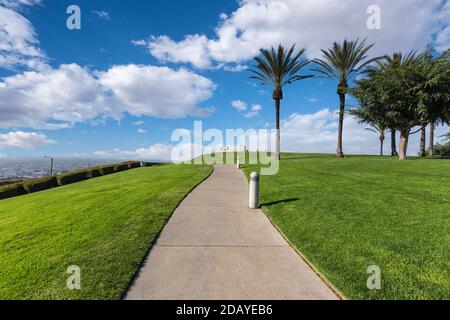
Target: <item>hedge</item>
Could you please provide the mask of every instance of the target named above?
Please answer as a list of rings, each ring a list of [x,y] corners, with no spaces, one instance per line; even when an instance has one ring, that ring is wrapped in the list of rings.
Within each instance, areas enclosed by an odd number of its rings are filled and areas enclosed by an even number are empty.
[[[113,165],[107,165],[100,167],[100,169],[103,175],[106,175],[114,173],[116,171],[115,168],[117,166]]]
[[[113,174],[112,173],[126,170],[139,167],[141,166],[141,162],[133,161],[128,161],[119,164],[107,165],[68,172],[57,176],[40,178],[18,183],[0,186],[0,200],[7,198],[44,190],[59,186],[60,185],[65,185],[85,180],[103,175]],[[154,165],[149,163],[145,163],[146,166]]]
[[[163,164],[164,163],[148,162],[141,162],[141,166],[144,167],[149,167]]]
[[[92,168],[90,169],[91,177],[93,178],[103,175],[103,172],[102,172],[100,167],[95,167],[97,168]]]
[[[132,163],[131,161],[129,165],[130,169],[137,168],[141,166],[141,163],[139,162],[133,161]]]
[[[0,199],[4,199],[8,198],[22,195],[27,194],[27,191],[22,184],[12,184],[14,185],[9,185],[0,187]]]
[[[58,181],[60,185],[65,185],[86,180],[90,178],[89,171],[89,170],[84,169],[86,170],[81,170],[65,173],[58,176]]]
[[[58,182],[57,178],[55,176],[51,177],[47,177],[35,179],[29,182],[23,183],[23,187],[25,188],[28,193],[31,193],[40,191],[52,188],[58,186]]]

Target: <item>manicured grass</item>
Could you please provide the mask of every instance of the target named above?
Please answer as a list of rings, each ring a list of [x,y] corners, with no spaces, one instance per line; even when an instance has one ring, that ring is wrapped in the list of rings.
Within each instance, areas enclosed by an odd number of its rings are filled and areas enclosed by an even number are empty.
[[[150,245],[164,225],[172,212],[185,195],[211,172],[212,166],[176,165],[165,165],[156,167],[140,168],[97,178],[53,189],[9,199],[0,200],[0,299],[116,299],[120,298]],[[69,290],[66,286],[67,277],[71,276],[65,272],[69,265],[78,265],[81,269],[81,290]]]
[[[272,176],[261,176],[261,200],[263,209],[288,238],[327,279],[349,298],[357,299],[450,299],[450,160],[413,159],[401,162],[395,159],[364,156],[354,156],[340,160],[331,155],[297,154],[283,154],[279,174]],[[366,268],[371,265],[381,266],[382,290],[367,290],[366,283],[369,276]],[[244,166],[247,175],[252,171],[257,170],[256,166]]]

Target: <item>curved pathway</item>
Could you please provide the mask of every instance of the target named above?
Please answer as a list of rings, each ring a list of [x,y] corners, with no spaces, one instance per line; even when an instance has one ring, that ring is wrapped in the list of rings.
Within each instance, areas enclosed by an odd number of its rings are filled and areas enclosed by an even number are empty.
[[[233,166],[216,166],[212,175],[189,194],[175,211],[154,245],[126,295],[125,299],[338,299],[335,295],[288,244],[261,211],[248,209],[248,185],[244,174]]]

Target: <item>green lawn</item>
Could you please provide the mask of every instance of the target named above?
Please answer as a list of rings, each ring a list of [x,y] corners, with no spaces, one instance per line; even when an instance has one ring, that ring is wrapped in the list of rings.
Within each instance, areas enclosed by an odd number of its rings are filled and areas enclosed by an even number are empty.
[[[140,168],[97,178],[53,189],[10,199],[0,200],[0,299],[116,299],[120,298],[150,245],[177,205],[188,192],[211,172],[212,166],[179,165],[165,165],[156,167]],[[81,269],[81,290],[69,290],[66,286],[68,275],[65,271],[69,265],[78,265]]]
[[[265,212],[290,240],[325,277],[347,297],[353,299],[450,299],[450,161],[445,160],[413,159],[401,162],[396,159],[360,156],[338,159],[334,155],[283,154],[279,173],[274,176],[261,176],[261,201]],[[367,290],[366,283],[368,276],[366,268],[371,265],[377,265],[381,268],[382,290]],[[243,168],[247,175],[256,170],[256,166],[247,166]]]

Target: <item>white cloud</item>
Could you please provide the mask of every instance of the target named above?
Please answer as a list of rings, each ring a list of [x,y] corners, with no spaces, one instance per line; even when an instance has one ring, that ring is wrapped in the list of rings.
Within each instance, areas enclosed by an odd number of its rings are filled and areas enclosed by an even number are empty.
[[[181,162],[188,161],[203,154],[210,154],[213,152],[221,152],[223,145],[213,142],[213,143],[201,145],[186,141],[183,141],[177,144],[173,144],[157,143],[148,147],[139,148],[134,150],[123,150],[119,149],[109,150],[100,150],[94,152],[94,156],[102,158],[112,159],[133,160],[151,161],[180,163]]]
[[[2,5],[9,8],[17,9],[23,6],[31,6],[40,4],[43,1],[39,0],[0,0],[0,5]]]
[[[76,64],[67,64],[55,69],[50,68],[40,72],[34,71],[26,72],[4,78],[0,85],[0,127],[6,128],[15,127],[26,127],[52,129],[70,127],[76,122],[100,120],[104,117],[112,117],[119,120],[123,113],[127,112],[135,116],[147,115],[163,118],[178,118],[188,116],[205,116],[214,112],[214,107],[200,108],[198,104],[208,99],[212,94],[216,86],[211,80],[184,69],[176,70],[165,67],[144,66],[131,64],[129,65],[115,66],[104,72],[91,71]]]
[[[237,111],[241,112],[246,110],[247,108],[247,103],[244,102],[240,100],[234,100],[231,102],[231,106],[237,110]]]
[[[56,142],[46,137],[45,135],[34,132],[13,131],[15,132],[11,132],[4,134],[0,134],[0,148],[23,148],[27,149],[36,148],[45,145],[52,144],[56,143]]]
[[[96,15],[101,19],[106,20],[110,20],[110,16],[108,12],[101,10],[102,11],[96,10],[92,10],[91,12]]]
[[[324,109],[315,113],[309,114],[303,114],[295,113],[281,121],[281,147],[283,152],[300,152],[335,153],[337,141],[338,112]],[[166,144],[158,143],[148,147],[139,148],[134,150],[125,150],[117,149],[96,151],[94,155],[102,158],[153,161],[177,162],[186,161],[204,154],[221,151],[225,142],[216,141],[210,142],[203,141],[203,145],[191,143],[188,139],[177,144]],[[346,116],[344,124],[344,154],[370,154],[377,155],[379,151],[379,142],[377,134],[364,130],[367,126],[359,124],[352,117]],[[407,154],[416,156],[418,152],[420,134],[414,134],[410,138]],[[442,134],[450,131],[450,127],[438,126],[434,135],[436,142],[443,142]],[[386,155],[390,154],[390,134],[386,133],[384,148]],[[192,138],[192,131],[184,129],[185,135]],[[250,133],[249,139],[256,139],[254,133]],[[264,128],[270,127],[270,123],[262,123]],[[198,135],[198,142],[201,143],[202,137]],[[397,132],[397,148],[399,138]],[[265,148],[264,143],[259,146]],[[227,136],[222,131],[223,137]],[[252,147],[250,151],[256,151]],[[238,146],[240,140],[238,136]]]
[[[210,53],[208,49],[208,43],[209,41],[205,35],[188,35],[181,42],[176,42],[165,36],[161,36],[157,38],[153,37],[148,41],[148,48],[151,54],[162,61],[169,62],[186,62],[188,61],[197,68],[208,68],[212,66],[210,57]]]
[[[139,46],[145,46],[147,45],[147,41],[146,41],[142,39],[138,40],[133,40],[130,42],[134,45]]]
[[[139,126],[145,124],[145,122],[141,120],[140,121],[132,122],[132,125],[136,125]]]
[[[402,1],[376,0],[349,0],[345,1],[325,0],[242,0],[238,9],[229,16],[221,15],[214,39],[201,34],[186,35],[181,41],[176,41],[166,36],[151,37],[146,43],[151,54],[162,61],[189,63],[198,68],[211,68],[218,64],[237,63],[250,59],[257,54],[259,48],[280,44],[289,45],[295,43],[300,47],[305,47],[310,58],[320,54],[320,49],[329,47],[333,42],[348,38],[368,38],[368,42],[377,43],[371,54],[376,55],[423,48],[436,37],[436,44],[441,48],[449,45],[448,28],[448,12],[449,3],[436,0],[424,1],[420,0]],[[368,18],[366,11],[369,5],[378,5],[381,9],[381,30],[369,30],[366,23]]]
[[[136,131],[138,131],[138,133],[147,133],[147,130],[140,128]]]
[[[163,118],[177,118],[189,115],[205,115],[215,111],[212,109],[204,109],[198,108],[197,104],[210,98],[216,87],[213,81],[184,69],[175,70],[165,67],[146,66],[130,64],[131,65],[114,66],[106,72],[102,72],[98,73],[99,83],[113,95],[112,99],[115,105],[121,106],[124,110],[135,116],[145,115]]]
[[[283,151],[302,152],[335,153],[337,142],[338,114],[338,110],[332,111],[328,109],[324,109],[312,114],[303,114],[295,113],[281,121],[281,147]],[[379,144],[378,135],[364,129],[369,126],[360,124],[351,116],[346,116],[344,121],[343,142],[345,154],[379,154]],[[411,135],[408,147],[408,155],[418,155],[420,134]],[[437,127],[435,135],[437,142],[442,141],[441,135],[450,130],[448,126],[444,127]],[[385,154],[390,154],[390,133],[387,133],[384,145]],[[398,147],[398,132],[397,134],[397,149]]]
[[[137,150],[122,150],[118,149],[110,150],[103,150],[95,151],[94,154],[95,156],[103,158],[120,159],[139,160],[150,161],[161,161],[168,162],[171,158],[171,154],[173,147],[172,145],[158,143],[149,147],[136,149]]]
[[[248,104],[245,102],[241,100],[234,100],[231,102],[231,106],[237,110],[239,112],[243,112],[247,110],[248,108]],[[252,104],[251,108],[250,108],[249,112],[245,113],[245,117],[250,118],[251,118],[255,117],[259,115],[259,112],[262,108],[262,106],[258,104]]]
[[[245,114],[245,117],[250,118],[251,118],[255,117],[259,115],[259,112],[262,108],[262,106],[258,104],[253,104],[251,108],[251,111]]]
[[[44,52],[38,47],[39,43],[33,27],[29,20],[17,12],[5,7],[0,6],[0,68],[12,69],[18,66],[25,66],[31,69],[42,69],[47,68],[47,66]],[[11,4],[13,4],[13,2],[4,2],[13,8],[17,8]],[[28,1],[22,1],[22,3],[26,3]]]
[[[22,127],[45,128],[49,125],[49,120],[61,122],[67,127],[67,123],[87,120],[112,111],[102,103],[105,99],[103,89],[89,71],[75,64],[62,65],[57,69],[51,69],[41,72],[30,71],[4,78],[0,85],[0,127]]]

